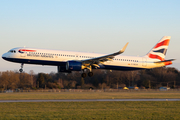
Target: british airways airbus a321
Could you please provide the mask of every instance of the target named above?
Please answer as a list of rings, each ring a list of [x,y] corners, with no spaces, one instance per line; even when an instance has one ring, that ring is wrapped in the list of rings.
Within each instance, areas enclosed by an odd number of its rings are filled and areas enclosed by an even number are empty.
[[[148,69],[166,66],[167,65],[171,65],[174,59],[166,60],[164,59],[166,54],[167,49],[170,41],[171,36],[164,36],[146,55],[141,57],[133,56],[125,56],[119,55],[124,52],[128,44],[128,42],[120,51],[110,54],[107,55],[103,54],[92,53],[78,52],[67,51],[55,50],[39,49],[31,48],[20,47],[18,48],[14,48],[3,54],[2,57],[5,60],[18,63],[21,63],[21,69],[18,70],[23,73],[23,64],[27,64],[48,65],[57,66],[58,72],[65,72],[70,73],[73,71],[83,71],[82,76],[82,77],[86,77],[86,74],[84,70],[87,69],[88,71],[88,76],[93,76],[93,69],[99,69],[120,70],[131,70]]]

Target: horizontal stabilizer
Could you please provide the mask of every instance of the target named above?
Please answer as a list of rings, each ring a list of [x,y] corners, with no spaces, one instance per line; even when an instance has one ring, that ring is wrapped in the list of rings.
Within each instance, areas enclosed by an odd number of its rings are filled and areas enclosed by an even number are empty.
[[[170,60],[158,61],[153,63],[161,63],[165,62],[174,61],[176,59],[168,59]]]

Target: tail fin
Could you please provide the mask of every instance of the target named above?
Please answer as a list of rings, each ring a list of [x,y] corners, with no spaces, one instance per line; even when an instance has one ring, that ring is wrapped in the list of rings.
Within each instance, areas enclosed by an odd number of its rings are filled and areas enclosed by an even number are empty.
[[[152,59],[160,60],[163,61],[165,57],[167,51],[171,36],[164,36],[150,51],[150,52],[146,54],[146,56]]]

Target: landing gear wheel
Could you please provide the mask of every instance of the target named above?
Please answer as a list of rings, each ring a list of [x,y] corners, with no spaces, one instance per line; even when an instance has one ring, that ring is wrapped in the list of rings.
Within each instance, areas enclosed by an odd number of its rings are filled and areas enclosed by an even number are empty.
[[[81,76],[84,78],[87,76],[86,73],[82,73]]]
[[[20,73],[24,72],[23,71],[23,67],[24,63],[21,63],[21,68],[19,70]]]
[[[19,72],[22,73],[23,71],[23,69],[19,69]]]
[[[93,72],[89,72],[88,75],[90,77],[94,76],[93,75]]]

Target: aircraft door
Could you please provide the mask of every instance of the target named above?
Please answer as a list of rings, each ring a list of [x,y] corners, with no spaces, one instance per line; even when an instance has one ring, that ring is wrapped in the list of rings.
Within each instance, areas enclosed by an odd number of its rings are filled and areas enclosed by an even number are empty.
[[[145,67],[147,66],[147,58],[142,58],[142,66]]]
[[[26,52],[24,52],[19,55],[22,57],[26,57]]]

